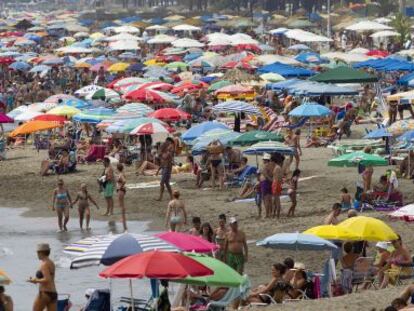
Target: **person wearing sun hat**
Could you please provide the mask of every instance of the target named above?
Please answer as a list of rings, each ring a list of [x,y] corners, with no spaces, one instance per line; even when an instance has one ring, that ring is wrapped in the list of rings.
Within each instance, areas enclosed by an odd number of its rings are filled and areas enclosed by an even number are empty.
[[[39,291],[37,296],[34,302],[33,309],[35,311],[41,311],[45,309],[50,310],[56,310],[57,306],[57,301],[58,295],[56,290],[55,281],[55,264],[49,257],[51,250],[49,244],[45,243],[41,243],[37,245],[37,253],[38,257],[41,262],[40,268],[36,273],[36,277],[30,277],[27,281],[33,284],[39,284]]]
[[[290,281],[290,285],[293,287],[288,291],[288,295],[293,299],[297,299],[302,293],[307,283],[307,279],[306,268],[304,264],[300,262],[295,262],[293,270],[294,272],[293,278]]]

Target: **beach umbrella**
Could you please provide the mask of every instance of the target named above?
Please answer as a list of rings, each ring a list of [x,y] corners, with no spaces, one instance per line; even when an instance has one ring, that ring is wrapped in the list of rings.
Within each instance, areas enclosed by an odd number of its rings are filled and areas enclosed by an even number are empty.
[[[187,120],[191,118],[191,115],[185,112],[178,109],[170,108],[163,108],[152,112],[147,116],[154,118],[164,121],[176,121]]]
[[[316,226],[309,229],[308,229],[302,233],[307,234],[311,234],[327,240],[358,240],[358,237],[354,236],[352,232],[343,227],[335,225],[319,225],[321,226]]]
[[[51,114],[42,114],[33,118],[33,120],[42,121],[51,121],[56,122],[63,123],[67,120],[66,119],[64,116],[60,116]]]
[[[87,102],[80,99],[67,99],[69,100],[65,100],[62,105],[64,105],[77,108],[77,109],[81,109],[86,108],[91,106],[90,103]]]
[[[209,242],[200,237],[180,232],[165,232],[154,235],[161,239],[178,248],[183,251],[201,253],[209,253],[213,252],[219,248],[218,245]]]
[[[293,45],[289,47],[288,46],[288,50],[297,51],[305,51],[310,50],[310,47],[306,46],[308,45],[302,44],[297,44]]]
[[[140,103],[130,103],[126,104],[117,109],[117,113],[122,112],[134,113],[143,115],[143,116],[154,111],[152,108],[144,104]]]
[[[208,92],[212,92],[217,91],[217,90],[222,88],[233,84],[232,82],[225,80],[221,80],[211,84],[209,88],[207,90]]]
[[[412,131],[408,131],[401,135],[397,137],[397,140],[400,141],[410,141],[414,140],[414,130],[410,130]]]
[[[209,144],[214,141],[219,141],[223,145],[229,145],[229,141],[230,141],[238,137],[240,133],[230,130],[222,129],[214,129],[207,132],[202,135],[190,143],[193,144],[191,151],[193,155],[199,155],[203,151],[207,150]]]
[[[101,121],[110,117],[115,114],[115,111],[112,109],[100,107],[101,108],[94,108],[85,110],[78,114],[73,117],[73,120],[76,121],[83,123],[91,123],[95,124],[100,122]]]
[[[200,48],[204,47],[204,43],[202,43],[196,40],[187,38],[183,38],[175,40],[171,43],[174,47],[181,48]]]
[[[272,141],[284,142],[283,141],[284,139],[282,135],[275,133],[264,131],[256,130],[258,131],[252,131],[246,132],[234,139],[229,142],[231,145],[246,146],[261,142]]]
[[[127,100],[142,101],[146,101],[156,103],[163,103],[167,100],[158,91],[147,89],[141,89],[143,88],[130,92],[124,96]]]
[[[275,234],[264,239],[256,243],[257,246],[261,246],[278,249],[293,250],[310,250],[315,251],[326,250],[330,250],[337,249],[337,246],[331,242],[324,239],[318,237],[312,234],[305,234],[296,232],[298,233],[281,233]]]
[[[82,240],[65,247],[65,252],[72,255],[79,255],[72,259],[70,267],[71,269],[75,269],[98,265],[102,264],[106,266],[112,265],[122,259],[132,255],[155,250],[172,251],[178,251],[178,249],[170,244],[156,237],[138,234],[123,233],[125,234],[114,235],[110,235],[98,237],[84,241]]]
[[[115,91],[111,89],[107,88],[102,88],[100,89],[90,93],[85,96],[85,99],[89,100],[106,99],[104,100],[113,99],[120,99],[120,95]]]
[[[9,68],[14,70],[17,71],[28,71],[31,67],[31,65],[27,63],[23,62],[19,61],[21,62],[15,62],[9,65]]]
[[[25,111],[14,118],[15,121],[22,122],[28,121],[34,119],[35,117],[43,114],[42,112],[30,110],[27,110]]]
[[[414,204],[411,204],[404,206],[393,212],[389,214],[388,215],[393,218],[397,218],[403,220],[408,221],[410,222],[414,220]]]
[[[22,105],[15,108],[11,111],[7,113],[7,116],[14,119],[16,117],[24,112],[28,110],[28,106],[24,105]]]
[[[114,73],[126,71],[130,64],[128,63],[119,62],[112,65],[107,69],[108,71]]]
[[[43,102],[47,103],[58,104],[60,99],[63,102],[69,99],[76,99],[76,97],[72,95],[64,94],[57,94],[49,97]]]
[[[51,69],[51,67],[46,65],[38,65],[31,68],[29,72],[32,73],[37,73],[47,71]]]
[[[372,217],[362,216],[357,216],[346,219],[337,225],[346,229],[360,241],[389,241],[396,240],[398,237],[396,233],[386,224],[382,221],[378,219]]]
[[[133,135],[151,135],[155,134],[164,133],[169,134],[172,130],[172,129],[160,123],[156,122],[148,122],[150,123],[146,123],[139,125],[128,134]]]
[[[298,117],[320,117],[327,116],[331,114],[331,110],[328,108],[317,103],[311,102],[309,103],[305,103],[295,108],[291,111],[289,112],[289,116]]]
[[[246,149],[246,150],[242,152],[247,155],[259,155],[265,153],[279,153],[283,154],[292,155],[294,154],[294,149],[291,147],[289,147],[282,143],[275,141],[263,141],[265,142],[260,142],[253,145]]]
[[[162,121],[153,118],[141,117],[141,118],[125,120],[120,120],[115,122],[107,127],[106,130],[109,133],[122,133],[127,134],[129,133],[140,125],[154,122],[157,123],[162,123]]]
[[[0,270],[0,284],[1,286],[8,285],[11,283],[11,280],[5,272],[1,269]]]
[[[359,164],[366,166],[387,166],[389,161],[377,155],[373,154],[369,154],[362,151],[358,151],[347,154],[342,155],[336,158],[329,160],[328,166],[343,167],[353,167]]]
[[[29,121],[21,125],[11,132],[9,136],[14,137],[18,135],[23,135],[32,134],[32,133],[41,131],[50,130],[62,126],[61,123],[57,122],[49,121]]]
[[[14,119],[7,115],[3,113],[0,113],[0,124],[7,123],[13,123],[14,121]]]
[[[97,91],[98,90],[102,89],[104,87],[97,85],[93,84],[81,88],[76,91],[75,92],[74,94],[78,96],[83,97],[91,93],[93,93]]]
[[[223,262],[215,258],[206,255],[190,253],[186,253],[185,255],[195,260],[201,264],[212,270],[214,273],[213,275],[196,277],[188,277],[182,280],[176,282],[197,286],[202,286],[225,287],[237,287],[241,286],[244,282],[244,278],[235,270]]]
[[[169,63],[163,67],[170,70],[178,70],[176,69],[186,70],[189,65],[183,62],[180,62],[176,61],[178,62],[173,62]]]
[[[278,82],[286,80],[284,77],[276,73],[267,73],[260,75],[260,77],[263,80],[271,82]]]
[[[217,128],[230,130],[230,128],[226,125],[222,123],[214,121],[207,121],[192,127],[182,134],[181,139],[187,143],[192,141],[199,137],[204,133]]]
[[[214,106],[213,107],[213,111],[218,112],[239,113],[243,113],[253,115],[262,115],[262,114],[258,107],[254,106],[243,101],[239,101],[233,100],[235,101],[228,101],[220,103]]]
[[[215,274],[212,270],[201,264],[197,261],[189,257],[179,253],[156,251],[151,251],[134,255],[133,255],[123,259],[104,270],[99,275],[104,278],[142,278],[167,279],[182,279],[190,276],[194,277],[199,276],[205,276]]]
[[[81,113],[81,110],[71,106],[61,105],[60,105],[48,111],[47,114],[49,114],[63,116],[69,117],[69,118],[77,114]]]

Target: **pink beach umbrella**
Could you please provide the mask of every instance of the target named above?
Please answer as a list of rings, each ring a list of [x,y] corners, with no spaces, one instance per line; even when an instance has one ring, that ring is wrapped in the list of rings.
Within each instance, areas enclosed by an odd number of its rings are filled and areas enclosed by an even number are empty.
[[[135,129],[130,132],[130,135],[151,135],[160,133],[164,133],[168,134],[174,131],[173,129],[160,123],[152,122],[148,122],[150,123],[145,123],[137,126]]]
[[[183,251],[202,253],[209,253],[216,250],[220,247],[213,243],[208,242],[200,237],[178,232],[164,232],[155,235],[165,241],[175,246]]]
[[[14,120],[5,114],[4,113],[0,113],[0,121],[1,125],[3,123],[13,123],[14,121]]]

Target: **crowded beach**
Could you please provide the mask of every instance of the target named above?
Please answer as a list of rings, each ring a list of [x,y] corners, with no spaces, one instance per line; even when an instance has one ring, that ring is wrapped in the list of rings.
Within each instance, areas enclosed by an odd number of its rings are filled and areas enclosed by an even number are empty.
[[[24,7],[4,10],[0,23],[0,196],[3,208],[22,210],[22,218],[28,229],[42,219],[55,228],[30,237],[37,243],[28,246],[23,260],[39,268],[24,278],[13,274],[13,231],[0,233],[9,237],[1,241],[0,262],[0,310],[66,310],[274,310],[413,310],[414,295],[413,244],[414,198],[412,194],[414,170],[414,69],[411,30],[412,20],[395,8],[387,12],[372,10],[372,4],[351,4],[347,7],[313,7],[310,13],[298,7],[223,12],[213,9],[200,14],[176,6],[121,10],[114,4],[104,11],[51,10]],[[81,297],[71,296],[68,279],[62,279],[63,272],[96,270],[94,288],[80,282],[75,285],[86,293]],[[116,292],[119,281],[129,290]],[[9,223],[7,217],[0,217],[0,227]],[[23,289],[34,295],[20,295]]]

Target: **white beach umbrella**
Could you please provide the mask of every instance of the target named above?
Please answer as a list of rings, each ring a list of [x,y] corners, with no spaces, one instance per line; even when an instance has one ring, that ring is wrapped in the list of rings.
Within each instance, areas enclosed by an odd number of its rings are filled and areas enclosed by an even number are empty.
[[[137,43],[137,41],[125,40],[118,40],[120,41],[110,42],[109,45],[109,50],[114,51],[133,50],[139,50],[140,48]]]
[[[179,39],[172,42],[172,45],[175,47],[183,48],[200,47],[204,47],[204,44],[194,39],[182,38],[183,39]]]
[[[178,25],[173,27],[172,29],[175,31],[201,31],[201,28],[199,27],[194,26],[186,24],[181,24],[183,25]]]
[[[360,32],[369,31],[391,30],[394,29],[391,27],[377,22],[371,21],[361,21],[359,22],[351,25],[345,28],[347,30]]]
[[[116,33],[120,33],[124,32],[129,33],[138,33],[141,31],[136,27],[127,25],[123,25],[125,26],[113,27],[113,29]]]
[[[176,37],[163,34],[159,34],[161,35],[157,35],[147,41],[148,44],[167,44],[177,40],[177,38]]]
[[[143,41],[143,39],[137,36],[133,35],[129,33],[119,33],[119,34],[112,36],[108,37],[103,41],[139,41]]]
[[[370,37],[375,38],[379,38],[394,37],[399,36],[401,35],[397,32],[389,30],[386,30],[382,31],[376,32],[370,35]]]

